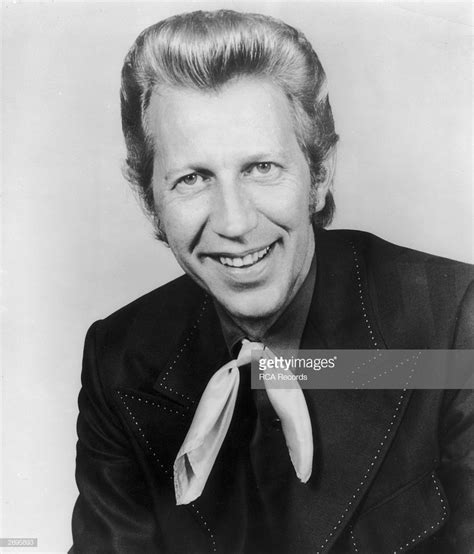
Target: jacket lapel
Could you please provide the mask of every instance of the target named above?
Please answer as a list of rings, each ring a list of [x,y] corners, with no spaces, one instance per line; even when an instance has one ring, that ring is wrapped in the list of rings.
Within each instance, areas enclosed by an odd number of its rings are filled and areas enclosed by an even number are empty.
[[[181,343],[165,365],[154,384],[154,388],[156,392],[181,405],[187,410],[194,413],[200,398],[210,378],[218,368],[224,364],[229,358],[216,311],[212,301],[207,294],[203,299],[190,325],[183,336]]]
[[[161,372],[154,385],[157,396],[180,405],[185,413],[184,419],[178,412],[166,412],[166,426],[162,444],[166,451],[165,460],[172,477],[174,461],[188,431],[201,396],[212,375],[230,359],[213,301],[206,295],[198,311],[181,344]],[[218,527],[223,521],[227,524],[220,531],[229,534],[228,521],[238,520],[238,514],[241,509],[241,501],[237,497],[233,503],[230,498],[225,498],[225,513],[223,514],[220,498],[226,495],[225,485],[231,479],[233,460],[224,459],[222,452],[212,471],[202,495],[195,501],[188,505],[177,507],[177,509],[190,512],[214,542],[220,534]],[[238,536],[239,524],[234,524],[234,533]]]
[[[166,347],[154,338],[162,334],[160,329],[153,328],[153,320],[150,316],[149,325],[136,332],[144,339],[129,358],[140,361],[134,369],[141,380],[135,387],[122,387],[117,390],[118,402],[127,420],[131,421],[133,430],[138,436],[143,448],[159,461],[159,467],[168,478],[172,477],[174,460],[188,430],[198,403],[204,389],[215,370],[223,364],[228,356],[212,301],[202,290],[196,287],[195,303],[190,308],[191,314],[186,314],[185,325],[178,317],[170,323],[173,329],[169,339],[175,341],[171,357],[166,352]],[[153,380],[147,383],[146,374],[151,375]]]
[[[316,552],[327,551],[347,525],[377,473],[394,437],[410,396],[409,391],[395,390],[305,390],[306,397],[313,424],[315,451],[313,475],[304,493],[300,495],[296,511],[302,514],[305,509],[309,521],[315,522],[310,547]],[[317,279],[309,316],[301,344],[301,349],[377,349],[386,348],[372,309],[363,254],[355,244],[321,231],[316,235],[317,255]]]

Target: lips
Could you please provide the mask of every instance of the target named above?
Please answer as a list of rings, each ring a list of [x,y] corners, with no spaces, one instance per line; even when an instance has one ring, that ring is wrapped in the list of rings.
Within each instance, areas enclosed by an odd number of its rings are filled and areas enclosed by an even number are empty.
[[[272,246],[272,244],[262,249],[248,254],[244,256],[218,256],[217,258],[220,263],[225,266],[235,268],[247,268],[252,266],[256,264],[266,256],[269,252]]]

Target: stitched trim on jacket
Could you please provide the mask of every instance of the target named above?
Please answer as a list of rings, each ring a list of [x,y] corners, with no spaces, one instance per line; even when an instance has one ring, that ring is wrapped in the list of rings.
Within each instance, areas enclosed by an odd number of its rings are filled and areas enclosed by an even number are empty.
[[[202,304],[197,318],[191,330],[181,346],[176,357],[171,363],[162,377],[161,381],[163,388],[189,401],[193,404],[197,401],[192,399],[188,396],[170,387],[163,384],[169,374],[174,368],[177,362],[180,358],[185,349],[189,346],[191,340],[194,336],[204,313],[206,310],[210,297],[206,296]]]
[[[208,532],[210,537],[213,549],[213,552],[217,552],[216,544],[214,536],[211,530],[208,526],[207,522],[202,515],[200,511],[194,504],[195,503],[191,503],[190,505],[195,511],[198,516],[201,520],[205,528]]]
[[[402,403],[406,394],[406,389],[404,389],[395,408],[395,411],[378,449],[373,457],[367,470],[358,486],[353,493],[346,507],[336,523],[324,541],[318,549],[316,554],[320,554],[327,546],[328,543],[347,516],[351,507],[354,503],[361,495],[361,490],[374,468],[376,461],[379,457],[380,453],[392,430],[394,424],[399,414]]]
[[[355,264],[358,293],[362,309],[362,314],[368,330],[370,338],[374,347],[378,348],[378,344],[374,336],[373,330],[368,318],[368,315],[366,307],[363,296],[363,290],[362,281],[360,275],[360,269],[359,260],[354,242],[350,241],[351,246]]]
[[[368,381],[359,385],[357,388],[363,388],[369,385],[369,386],[377,379],[383,376],[390,374],[401,365],[408,362],[412,362],[412,367],[410,373],[404,386],[406,387],[410,381],[413,376],[418,359],[422,352],[418,352],[409,357],[405,358],[404,360],[395,365],[390,369],[379,374],[373,377]],[[376,358],[369,359],[369,363],[375,359]],[[352,370],[352,374],[354,374],[356,370]],[[378,357],[382,357],[380,353]],[[359,369],[360,365],[356,368]],[[354,381],[351,382],[354,383]]]
[[[143,439],[145,443],[145,447],[152,456],[154,460],[159,466],[162,471],[173,481],[173,476],[167,467],[162,463],[154,450],[150,445],[136,419],[124,398],[125,397],[135,399],[134,395],[129,395],[120,391],[116,391],[132,421],[135,425],[140,435]],[[206,530],[208,532],[212,547],[212,552],[217,552],[217,549],[214,535],[211,530],[206,520],[198,508],[192,502],[190,506],[198,517]]]
[[[382,354],[378,348],[377,348],[376,352],[378,353],[365,361],[363,365],[368,365],[378,360],[382,357]],[[351,376],[355,376],[358,371],[359,371],[361,367],[359,364],[358,366],[351,370]],[[355,385],[354,379],[355,378],[351,379],[351,385]]]
[[[355,553],[359,553],[359,552],[355,538],[353,531],[353,528],[351,528],[350,531],[350,537],[354,551]]]
[[[143,403],[143,404],[147,404],[160,409],[167,411],[167,412],[179,415],[182,417],[186,417],[187,414],[181,411],[176,410],[154,401],[145,398],[141,398],[140,396],[123,392],[117,389],[116,391],[121,398],[123,403],[122,395],[132,400],[136,400]]]
[[[143,431],[139,425],[138,422],[132,412],[127,403],[123,397],[128,397],[128,395],[124,394],[119,391],[116,391],[132,421],[135,425],[140,435],[143,439],[145,443],[145,447],[150,453],[163,472],[168,475],[170,475],[170,471],[168,469],[160,460],[156,453],[150,445],[148,440],[147,440]]]
[[[440,527],[442,523],[446,520],[448,513],[447,507],[445,502],[441,495],[441,493],[437,479],[434,473],[431,474],[436,492],[440,500],[442,511],[440,518],[437,522],[398,548],[393,551],[393,554],[398,554],[408,548],[412,547],[420,540],[427,536],[429,532],[430,532]]]

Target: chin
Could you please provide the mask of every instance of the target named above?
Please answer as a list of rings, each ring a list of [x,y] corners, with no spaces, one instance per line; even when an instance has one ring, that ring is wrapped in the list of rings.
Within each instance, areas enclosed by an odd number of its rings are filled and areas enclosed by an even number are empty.
[[[261,321],[270,319],[279,314],[284,302],[279,295],[272,296],[269,291],[260,291],[249,294],[240,293],[241,298],[235,299],[224,298],[221,303],[230,315],[235,319],[252,321],[257,320]]]

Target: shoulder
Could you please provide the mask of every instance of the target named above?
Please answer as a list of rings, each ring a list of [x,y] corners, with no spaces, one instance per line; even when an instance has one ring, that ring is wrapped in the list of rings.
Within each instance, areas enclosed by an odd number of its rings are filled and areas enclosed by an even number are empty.
[[[463,292],[474,278],[474,266],[469,264],[415,250],[410,248],[394,244],[368,232],[349,230],[333,230],[324,232],[321,237],[331,249],[340,250],[344,244],[347,250],[351,250],[359,257],[373,276],[393,276],[397,274],[407,282],[411,282],[414,285],[423,283],[436,288],[448,288],[452,294],[454,288]]]
[[[188,277],[184,275],[144,295],[116,311],[107,317],[94,323],[87,334],[85,349],[85,358],[93,354],[101,374],[108,376],[117,383],[128,381],[132,384],[152,376],[167,360],[172,352],[178,348],[187,330],[199,316],[200,311],[209,306],[209,296]]]
[[[366,273],[371,301],[385,336],[399,338],[400,343],[409,344],[408,332],[415,339],[414,346],[425,347],[450,348],[457,333],[460,344],[465,343],[459,336],[473,331],[472,313],[474,309],[474,267],[469,264],[437,256],[391,243],[367,232],[347,230],[325,231],[323,240],[328,241],[329,248],[347,252],[347,257],[353,256],[362,264]]]
[[[381,238],[369,232],[354,230],[344,230],[327,230],[320,237],[334,245],[345,243],[354,245],[366,261],[376,266],[388,266],[400,264],[400,263],[407,264],[414,270],[419,269],[424,266],[430,266],[439,270],[446,270],[458,272],[461,277],[464,274],[472,279],[474,276],[474,266],[470,264],[431,254],[400,245],[395,244]]]
[[[186,275],[184,275],[138,298],[104,318],[100,323],[111,331],[131,331],[135,326],[142,327],[146,325],[162,325],[167,327],[179,325],[186,315],[194,310],[197,304],[201,302],[206,293]]]

